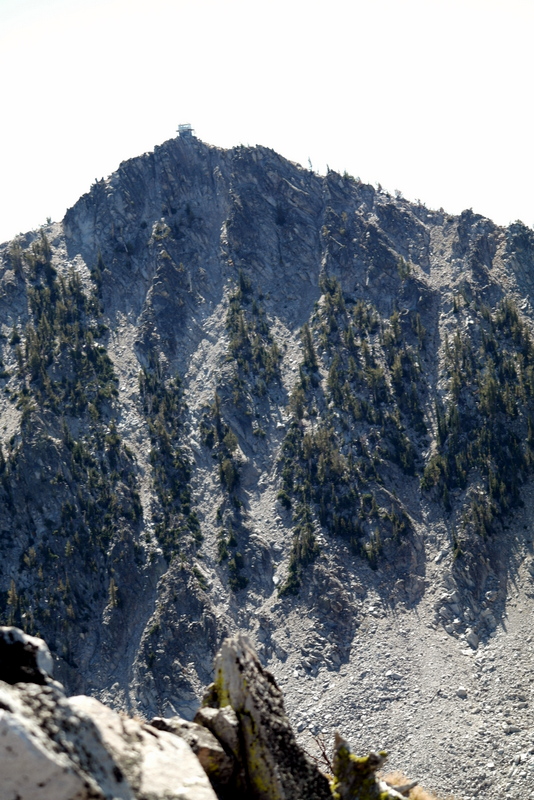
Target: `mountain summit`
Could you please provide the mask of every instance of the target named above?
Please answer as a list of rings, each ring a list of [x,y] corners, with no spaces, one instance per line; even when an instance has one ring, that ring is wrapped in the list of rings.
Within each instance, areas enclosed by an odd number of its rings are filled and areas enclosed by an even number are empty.
[[[125,710],[147,716],[195,713],[214,655],[225,634],[246,630],[260,656],[284,685],[288,707],[303,738],[341,726],[361,745],[385,745],[428,784],[444,746],[451,786],[434,773],[439,789],[473,789],[461,766],[466,752],[457,746],[459,729],[478,758],[482,739],[474,734],[467,704],[484,718],[486,696],[500,727],[485,740],[498,771],[531,724],[526,677],[511,651],[530,652],[526,608],[532,608],[532,468],[534,461],[534,317],[530,297],[534,275],[534,232],[519,222],[504,229],[469,210],[457,217],[394,197],[345,174],[317,175],[263,147],[223,150],[186,135],[122,164],[110,178],[95,183],[60,222],[19,237],[0,249],[0,435],[0,591],[2,622],[46,638],[56,660],[56,674],[70,691],[88,693]],[[492,772],[476,779],[488,798],[497,797],[507,781]]]

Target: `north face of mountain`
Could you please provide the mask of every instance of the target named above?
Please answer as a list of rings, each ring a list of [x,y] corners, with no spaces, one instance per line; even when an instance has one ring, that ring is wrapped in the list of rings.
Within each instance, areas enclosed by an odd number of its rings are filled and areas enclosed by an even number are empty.
[[[504,230],[469,210],[457,217],[391,196],[344,174],[316,175],[262,147],[223,150],[180,137],[124,164],[84,195],[60,223],[18,238],[0,250],[1,392],[0,581],[3,621],[45,638],[58,660],[57,674],[71,691],[90,693],[144,715],[193,713],[223,635],[246,629],[265,662],[292,681],[330,674],[349,675],[364,648],[374,662],[372,627],[401,614],[418,614],[427,634],[473,650],[486,644],[505,618],[510,589],[530,565],[530,480],[534,455],[534,349],[530,295],[533,279],[534,233],[519,222]]]

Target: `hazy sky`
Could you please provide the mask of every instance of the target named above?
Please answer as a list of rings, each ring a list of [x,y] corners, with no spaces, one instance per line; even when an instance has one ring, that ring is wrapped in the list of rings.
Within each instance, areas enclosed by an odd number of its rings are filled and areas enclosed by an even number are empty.
[[[62,215],[94,181],[114,171],[122,160],[135,156],[174,136],[178,123],[191,121],[200,139],[219,146],[263,144],[300,163],[324,172],[326,165],[426,203],[455,213],[469,207],[504,224],[519,218],[532,227],[534,220],[532,189],[534,184],[532,84],[534,60],[534,0],[322,0],[112,0],[0,0],[0,242]]]

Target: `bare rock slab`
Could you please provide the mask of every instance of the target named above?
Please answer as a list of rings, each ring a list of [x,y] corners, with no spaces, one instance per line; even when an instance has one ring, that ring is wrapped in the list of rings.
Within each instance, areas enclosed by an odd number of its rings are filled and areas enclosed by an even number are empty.
[[[70,704],[73,709],[88,716],[96,727],[106,748],[122,773],[126,782],[135,790],[135,797],[142,800],[216,800],[216,796],[200,763],[185,740],[169,732],[158,730],[116,713],[95,699],[87,696],[70,698]]]
[[[37,685],[33,683],[11,685],[0,681],[0,800],[216,800],[216,796],[202,767],[189,746],[184,740],[165,731],[160,731],[118,714],[90,697],[67,698],[55,685]]]
[[[332,800],[328,779],[308,759],[298,745],[285,712],[282,694],[271,674],[263,668],[246,637],[239,636],[225,641],[215,660],[215,681],[208,690],[204,704],[213,708],[232,707],[238,719],[240,732],[240,760],[248,780],[247,797],[257,800],[286,800],[290,798],[305,798],[309,800]]]

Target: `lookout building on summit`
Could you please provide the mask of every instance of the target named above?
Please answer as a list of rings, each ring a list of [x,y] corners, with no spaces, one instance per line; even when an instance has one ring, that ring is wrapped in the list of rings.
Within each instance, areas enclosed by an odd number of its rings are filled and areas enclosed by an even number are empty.
[[[178,128],[178,132],[181,138],[193,138],[193,129],[191,123],[182,123],[184,124],[179,124]]]

